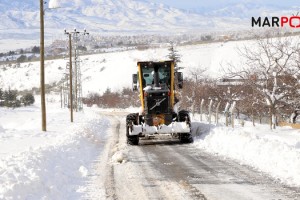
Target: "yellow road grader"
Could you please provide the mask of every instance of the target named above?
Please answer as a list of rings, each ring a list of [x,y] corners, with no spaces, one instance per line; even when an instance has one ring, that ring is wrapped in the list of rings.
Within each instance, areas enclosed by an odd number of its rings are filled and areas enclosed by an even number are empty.
[[[167,134],[179,139],[183,143],[190,143],[194,141],[191,132],[191,123],[189,113],[188,111],[182,110],[178,111],[176,108],[177,101],[175,88],[181,89],[183,86],[183,77],[182,72],[175,72],[174,68],[175,66],[173,61],[168,61],[156,62],[149,61],[145,62],[137,62],[138,73],[133,75],[133,89],[139,91],[141,106],[139,113],[131,113],[126,116],[126,129],[127,143],[131,145],[139,145],[139,137],[146,137],[148,138],[160,135]]]

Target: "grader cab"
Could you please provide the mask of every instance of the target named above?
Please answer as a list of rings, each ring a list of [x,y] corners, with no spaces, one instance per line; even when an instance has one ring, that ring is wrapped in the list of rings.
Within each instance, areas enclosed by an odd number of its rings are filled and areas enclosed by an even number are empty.
[[[133,145],[138,145],[140,137],[153,137],[164,134],[168,134],[179,139],[183,143],[189,143],[193,142],[193,138],[191,134],[191,124],[189,114],[190,113],[184,110],[178,111],[174,108],[178,100],[176,97],[175,84],[180,90],[183,86],[183,77],[181,72],[177,72],[175,73],[173,61],[154,62],[149,61],[149,62],[137,62],[138,73],[133,75],[133,89],[139,91],[139,93],[141,104],[141,108],[139,113],[132,113],[126,116],[126,135],[128,144]]]

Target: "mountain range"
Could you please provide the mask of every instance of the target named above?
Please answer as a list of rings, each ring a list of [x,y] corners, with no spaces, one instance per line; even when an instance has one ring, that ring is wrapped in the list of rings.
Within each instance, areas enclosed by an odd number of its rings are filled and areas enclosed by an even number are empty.
[[[51,0],[45,4],[45,30],[46,37],[51,37],[51,35],[63,32],[63,29],[72,29],[75,27],[79,29],[85,28],[91,32],[97,33],[116,34],[141,34],[150,33],[171,34],[203,32],[237,30],[250,28],[250,22],[251,16],[269,15],[273,13],[283,12],[280,8],[268,6],[260,6],[255,4],[243,3],[232,5],[226,7],[213,10],[201,10],[201,12],[191,12],[184,10],[177,9],[161,4],[152,3],[146,0],[76,0],[72,1],[66,0]],[[18,1],[2,0],[0,2],[0,37],[2,40],[15,38],[16,39],[30,39],[39,37],[39,1],[35,0]],[[59,6],[55,9],[49,9],[48,6]]]

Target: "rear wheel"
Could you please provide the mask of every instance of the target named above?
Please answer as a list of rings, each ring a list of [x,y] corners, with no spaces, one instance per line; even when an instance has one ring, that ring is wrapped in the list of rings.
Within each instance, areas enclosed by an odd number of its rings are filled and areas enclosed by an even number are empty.
[[[193,143],[193,141],[194,141],[191,133],[182,133],[180,134],[180,138],[179,138],[181,143]]]
[[[126,132],[127,140],[127,144],[132,145],[138,145],[139,143],[139,137],[136,135],[132,135],[134,136],[129,135],[130,127],[128,126],[126,126]]]
[[[126,130],[127,144],[132,145],[138,145],[139,143],[139,139],[138,135],[132,135],[128,134],[132,131],[132,124],[137,125],[137,122],[138,114],[132,113],[134,114],[131,114],[127,115],[126,120]]]

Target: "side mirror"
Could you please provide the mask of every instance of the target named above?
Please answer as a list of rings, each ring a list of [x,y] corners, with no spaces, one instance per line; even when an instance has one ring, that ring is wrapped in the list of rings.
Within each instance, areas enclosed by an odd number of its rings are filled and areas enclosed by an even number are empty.
[[[183,73],[181,72],[176,72],[175,76],[176,76],[178,88],[181,89],[183,88]]]
[[[137,74],[132,74],[132,87],[133,91],[136,91],[137,89],[137,82],[138,78]]]

